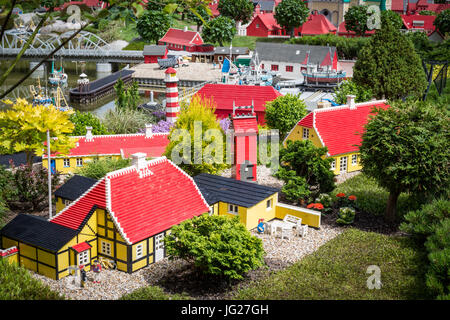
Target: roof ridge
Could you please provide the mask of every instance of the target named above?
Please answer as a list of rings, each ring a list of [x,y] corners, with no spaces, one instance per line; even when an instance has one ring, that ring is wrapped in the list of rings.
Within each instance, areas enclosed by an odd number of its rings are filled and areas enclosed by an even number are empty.
[[[342,105],[334,107],[320,108],[315,109],[311,112],[315,113],[313,114],[317,113],[333,111],[338,111],[346,109],[348,109],[351,107],[347,104]],[[384,103],[386,104],[386,100],[375,100],[371,101],[356,103],[355,105],[356,109],[349,109],[351,110],[355,110],[359,107],[362,107],[374,105]]]
[[[126,137],[145,136],[145,133],[134,133],[130,134],[122,134],[104,135],[94,135],[91,137],[96,138],[109,138]],[[156,132],[151,134],[153,135],[159,136],[163,135],[167,135],[170,133],[166,132]],[[86,138],[86,136],[84,135],[82,136],[70,136],[73,138],[77,138],[81,139],[82,138]]]
[[[74,201],[69,204],[53,217],[47,221],[51,222],[56,218],[58,217],[68,210],[73,206],[83,199],[87,194],[91,191],[100,183],[105,180],[105,177],[104,177],[100,179],[95,183]]]

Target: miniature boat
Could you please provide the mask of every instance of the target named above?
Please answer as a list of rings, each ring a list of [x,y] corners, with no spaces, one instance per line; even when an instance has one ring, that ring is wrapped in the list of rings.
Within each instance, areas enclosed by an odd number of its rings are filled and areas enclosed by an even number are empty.
[[[52,63],[51,72],[48,80],[50,85],[55,86],[59,86],[63,87],[67,86],[68,76],[64,71],[61,64],[60,70],[55,70],[54,67],[54,61],[52,61]]]

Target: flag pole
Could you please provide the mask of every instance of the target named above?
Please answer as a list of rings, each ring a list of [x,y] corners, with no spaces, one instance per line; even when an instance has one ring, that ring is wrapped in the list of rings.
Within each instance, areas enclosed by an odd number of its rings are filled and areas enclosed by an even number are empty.
[[[51,180],[51,169],[50,150],[50,133],[48,129],[47,131],[47,144],[48,162],[48,188],[49,206],[49,219],[53,218],[52,217],[52,207]]]

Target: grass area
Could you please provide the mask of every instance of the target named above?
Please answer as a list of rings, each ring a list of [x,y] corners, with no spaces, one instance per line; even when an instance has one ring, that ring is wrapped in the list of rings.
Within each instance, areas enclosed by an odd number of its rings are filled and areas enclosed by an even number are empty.
[[[154,286],[150,286],[148,287],[140,288],[133,292],[125,295],[120,298],[120,300],[191,300],[190,296],[177,294],[173,295],[169,295],[165,293],[160,287]]]
[[[41,282],[33,278],[28,271],[21,267],[9,264],[6,260],[0,259],[0,300],[60,300],[65,299],[60,294],[51,290],[48,286],[44,286]]]
[[[237,292],[235,298],[256,300],[263,299],[291,299],[295,300],[312,299],[352,299],[377,300],[381,299],[390,300],[429,299],[424,282],[424,271],[426,264],[426,253],[409,238],[389,236],[352,229],[348,229],[342,234],[330,241],[313,254],[306,257],[294,265],[248,287]],[[367,267],[371,265],[377,265],[381,270],[381,278],[382,286],[380,290],[375,289],[369,290],[366,283],[370,274],[366,273]]]
[[[339,193],[344,193],[347,195],[355,195],[357,198],[357,202],[358,206],[362,211],[376,215],[384,215],[389,194],[387,190],[378,185],[378,184],[374,179],[370,178],[363,174],[359,174],[338,185],[334,191],[330,193],[333,198]],[[402,193],[399,197],[397,207],[397,213],[399,217],[403,217],[403,215],[412,210],[417,210],[420,206],[420,202],[415,198],[406,193]]]

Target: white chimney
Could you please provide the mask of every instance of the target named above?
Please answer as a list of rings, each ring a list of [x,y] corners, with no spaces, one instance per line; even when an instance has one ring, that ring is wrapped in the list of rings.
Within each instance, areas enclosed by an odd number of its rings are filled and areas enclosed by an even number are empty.
[[[188,31],[188,27],[186,25],[184,28],[184,32],[187,32]]]
[[[90,126],[86,126],[86,141],[91,141],[93,140],[92,127]]]
[[[130,155],[132,156],[132,165],[136,167],[138,171],[145,168],[147,164],[146,159],[146,153],[142,153],[141,152]]]
[[[152,135],[152,124],[146,124],[145,127],[145,136],[146,138],[150,138]]]
[[[355,100],[356,96],[354,95],[347,95],[347,104],[351,110],[354,109],[356,109]]]

